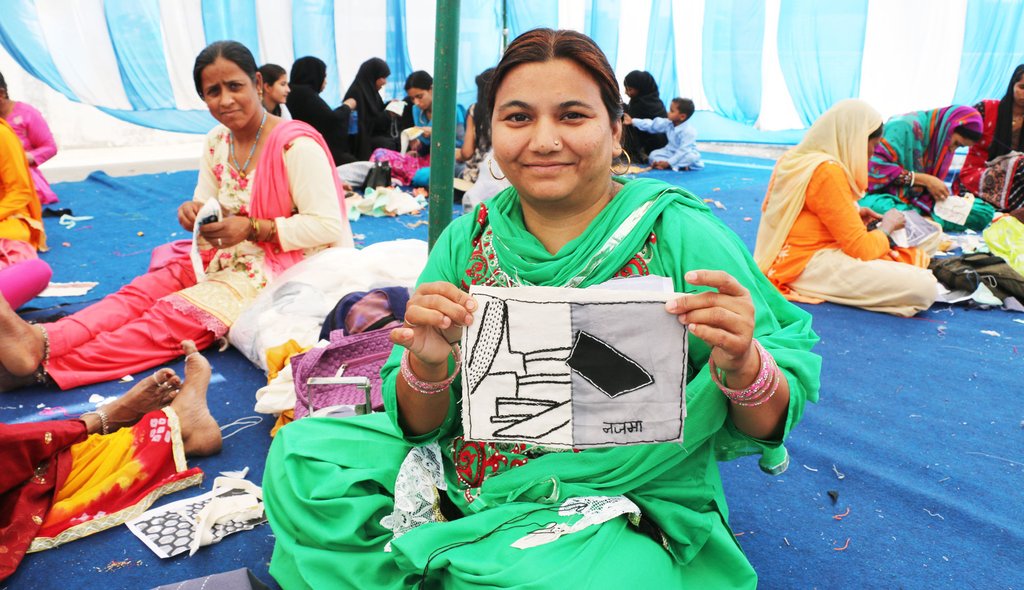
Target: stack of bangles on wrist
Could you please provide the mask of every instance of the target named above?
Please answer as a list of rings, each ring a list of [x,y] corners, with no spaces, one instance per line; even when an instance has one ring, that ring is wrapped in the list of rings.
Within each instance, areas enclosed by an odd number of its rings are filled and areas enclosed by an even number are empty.
[[[774,396],[783,377],[773,356],[755,339],[753,342],[760,356],[761,364],[759,372],[753,383],[745,389],[740,390],[730,389],[724,385],[718,369],[713,360],[709,358],[709,367],[712,380],[729,400],[735,405],[744,406],[757,406],[766,402]]]
[[[454,358],[455,364],[452,374],[445,379],[437,382],[425,381],[417,377],[410,367],[410,353],[408,349],[405,350],[402,356],[400,367],[401,374],[409,386],[415,391],[424,395],[432,395],[443,392],[448,390],[454,380],[460,372],[462,364],[460,345],[457,343],[452,346],[452,353]]]

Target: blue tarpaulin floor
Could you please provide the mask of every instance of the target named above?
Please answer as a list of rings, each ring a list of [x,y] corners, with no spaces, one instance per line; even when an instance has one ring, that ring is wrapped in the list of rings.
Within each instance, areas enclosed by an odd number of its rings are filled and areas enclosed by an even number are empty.
[[[775,478],[761,473],[752,458],[721,464],[733,529],[767,589],[816,588],[957,588],[1024,589],[1024,569],[1020,565],[1024,536],[1024,385],[1024,314],[938,305],[915,318],[902,319],[829,304],[807,305],[821,340],[816,350],[823,358],[821,402],[810,407],[788,443],[792,456],[789,471]],[[99,281],[99,285],[84,297],[34,299],[22,311],[27,317],[42,318],[73,310],[112,291],[146,270],[152,247],[186,235],[176,224],[176,206],[193,192],[195,172],[117,178],[97,174],[82,182],[55,185],[62,207],[71,207],[75,216],[92,216],[69,229],[47,218],[51,251],[42,256],[54,267],[54,282]],[[230,536],[190,557],[159,559],[123,526],[28,557],[0,588],[147,588],[246,566],[273,587],[268,567],[274,540],[269,526]],[[745,157],[707,153],[707,169],[694,173],[650,173],[715,201],[714,210],[752,249],[762,200],[773,162]],[[234,350],[207,353],[215,372],[208,396],[213,416],[223,425],[253,414],[254,391],[265,383],[265,376]],[[72,417],[92,408],[90,394],[116,395],[128,389],[128,384],[107,383],[64,392],[38,388],[0,395],[0,422]],[[260,483],[273,419],[264,416],[262,422],[228,437],[221,455],[191,462],[208,473],[204,485],[168,496],[161,504],[207,491],[219,471],[250,467],[250,480]],[[426,238],[427,226],[410,227],[422,217],[360,219],[352,225],[362,244],[403,237]]]

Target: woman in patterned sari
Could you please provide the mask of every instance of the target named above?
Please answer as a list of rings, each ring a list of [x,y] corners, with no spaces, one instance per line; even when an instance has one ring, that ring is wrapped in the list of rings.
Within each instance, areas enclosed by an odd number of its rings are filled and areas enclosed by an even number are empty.
[[[235,41],[220,41],[209,46],[198,55],[193,73],[196,89],[220,124],[207,134],[195,196],[178,208],[178,221],[184,230],[192,232],[203,204],[216,197],[224,219],[200,224],[198,239],[202,262],[181,258],[140,277],[102,301],[49,325],[29,325],[0,301],[0,333],[13,335],[0,343],[0,391],[39,381],[55,383],[62,389],[114,379],[157,366],[180,355],[180,341],[193,340],[201,350],[225,335],[236,319],[276,275],[310,255],[330,246],[352,246],[351,231],[342,206],[343,192],[328,148],[320,134],[301,121],[283,121],[265,111],[258,94],[261,79],[250,51]],[[204,266],[205,278],[198,281],[193,264]]]
[[[206,395],[211,373],[210,365],[196,350],[192,342],[182,342],[182,348],[186,355],[184,382],[167,367],[142,380],[121,397],[76,419],[0,426],[0,525],[0,581],[12,574],[26,553],[44,550],[117,526],[144,512],[161,496],[201,483],[204,472],[187,466],[185,456],[205,456],[219,452],[222,442],[220,429],[208,410]]]
[[[267,512],[277,540],[270,571],[284,587],[387,588],[622,588],[754,588],[757,577],[727,525],[728,512],[716,461],[760,453],[762,469],[779,473],[789,462],[782,441],[801,418],[806,400],[816,401],[821,360],[809,350],[816,341],[808,314],[785,301],[757,268],[739,239],[694,194],[649,178],[622,183],[611,176],[609,166],[621,152],[621,104],[614,74],[595,42],[577,32],[536,29],[515,39],[496,68],[489,97],[495,157],[513,186],[450,225],[435,246],[406,312],[406,326],[391,332],[397,345],[383,370],[386,413],[341,420],[306,418],[281,429],[272,445],[263,482]],[[459,366],[452,344],[474,317],[478,305],[466,292],[468,285],[586,287],[623,275],[669,276],[679,296],[665,304],[665,321],[677,319],[690,328],[689,361],[696,373],[686,386],[685,443],[649,444],[563,452],[531,444],[473,442],[462,436]],[[591,507],[629,500],[640,514],[617,516],[526,550],[509,546],[528,533],[576,521],[558,511],[570,499]],[[715,382],[758,391],[760,405],[740,404]],[[773,387],[764,388],[754,381],[767,364]]]
[[[1002,211],[1009,212],[1020,220],[1024,220],[1024,165],[1021,161],[1024,145],[1024,63],[1015,68],[1004,96],[998,100],[984,100],[974,105],[984,120],[983,137],[971,147],[953,187],[954,192],[958,194],[969,192],[986,199]],[[1007,174],[1011,174],[1013,178],[1007,179]]]
[[[973,107],[952,105],[948,107],[905,114],[891,118],[886,124],[882,139],[869,163],[868,193],[859,203],[881,214],[893,208],[901,210],[916,210],[923,215],[930,216],[936,201],[946,199],[951,193],[944,182],[956,149],[972,145],[982,137],[982,119]],[[992,221],[994,208],[977,198],[965,223],[961,226],[938,218],[934,219],[947,231],[982,230]]]
[[[764,201],[754,254],[755,259],[768,278],[790,300],[812,303],[827,301],[907,317],[931,306],[937,294],[936,280],[928,268],[930,257],[928,251],[936,246],[941,232],[922,248],[898,248],[890,241],[889,233],[904,226],[904,214],[894,207],[882,216],[856,204],[867,184],[868,160],[881,140],[883,129],[881,115],[865,102],[853,98],[837,103],[816,121],[799,144],[781,157],[777,163]],[[865,225],[873,222],[879,227],[869,230]]]

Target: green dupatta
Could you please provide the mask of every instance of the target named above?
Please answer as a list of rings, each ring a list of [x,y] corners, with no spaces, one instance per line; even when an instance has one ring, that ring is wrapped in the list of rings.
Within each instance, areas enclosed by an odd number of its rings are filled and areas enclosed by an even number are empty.
[[[560,286],[572,283],[583,287],[608,280],[656,234],[650,272],[672,278],[678,293],[702,290],[685,284],[682,277],[688,269],[727,270],[750,290],[757,309],[755,335],[774,356],[790,382],[791,400],[785,434],[800,420],[806,400],[817,401],[821,358],[809,351],[817,339],[810,325],[810,315],[786,301],[761,273],[738,237],[718,220],[698,197],[680,188],[650,178],[629,181],[581,235],[552,256],[525,228],[515,188],[507,189],[487,203],[489,225],[493,230],[496,253],[503,272],[527,284]],[[767,471],[784,469],[788,460],[781,441],[758,441],[739,432],[728,419],[727,401],[711,381],[706,365],[710,350],[701,340],[691,338],[691,360],[699,370],[687,386],[687,409],[683,443],[592,449],[579,453],[550,453],[486,479],[474,501],[468,504],[459,488],[449,456],[445,457],[449,496],[463,512],[481,520],[485,527],[504,523],[517,505],[557,504],[570,497],[626,495],[665,532],[670,553],[682,564],[690,561],[727,512],[715,460],[762,452],[761,466]],[[467,277],[475,237],[479,236],[478,209],[458,219],[445,230],[432,252],[419,282],[446,281],[457,285]],[[451,525],[423,525],[393,542],[394,549],[416,565],[424,564],[433,548],[453,542]],[[453,392],[448,416],[436,432],[406,439],[415,445],[438,441],[446,454],[451,438],[461,433],[459,397]],[[395,384],[401,352],[398,346],[383,369],[385,406],[394,424],[398,425]],[[486,523],[486,515],[496,507],[493,523]],[[457,379],[452,391],[460,391],[461,385]],[[480,529],[473,527],[466,535],[475,535]]]

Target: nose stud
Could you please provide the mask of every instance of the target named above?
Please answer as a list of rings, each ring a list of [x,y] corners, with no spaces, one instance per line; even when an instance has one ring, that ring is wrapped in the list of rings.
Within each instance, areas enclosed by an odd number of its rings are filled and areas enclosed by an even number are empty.
[[[560,142],[558,140],[554,140],[553,143],[554,146],[559,146],[560,144]]]

